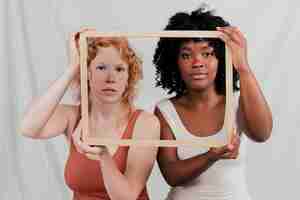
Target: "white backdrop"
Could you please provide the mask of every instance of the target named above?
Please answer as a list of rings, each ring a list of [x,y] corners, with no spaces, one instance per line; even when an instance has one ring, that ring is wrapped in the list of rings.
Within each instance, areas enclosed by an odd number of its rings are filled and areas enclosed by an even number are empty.
[[[65,200],[70,199],[70,192],[64,182],[63,175],[65,161],[68,149],[63,137],[59,137],[46,141],[36,141],[22,137],[18,131],[18,125],[25,107],[30,101],[33,96],[42,94],[53,81],[61,75],[67,66],[66,41],[69,33],[78,30],[82,26],[90,26],[95,27],[100,31],[137,31],[141,32],[162,30],[166,24],[169,16],[175,12],[184,10],[189,11],[198,7],[201,1],[197,0],[175,1],[168,0],[160,1],[133,0],[127,1],[113,0],[107,1],[93,0],[85,1],[63,0],[42,1],[22,0],[0,0],[0,89],[1,93],[0,104],[0,160],[0,200]],[[300,119],[298,115],[300,111],[299,78],[300,68],[299,61],[300,24],[300,3],[296,1],[253,1],[248,0],[232,1],[212,0],[208,2],[224,17],[243,31],[248,39],[250,63],[260,82],[267,98],[271,105],[274,117],[274,126],[272,138],[266,144],[256,144],[250,143],[248,148],[247,179],[249,190],[253,200],[263,200],[300,199],[299,189],[300,181],[299,173],[300,169]],[[157,101],[164,96],[164,92],[154,86],[154,67],[150,64],[154,46],[154,41],[146,44],[144,51],[149,53],[143,55],[145,76],[141,89],[138,105],[150,110]],[[149,188],[152,199],[159,200],[165,196],[168,189],[156,166],[149,182]],[[70,101],[67,95],[63,101]]]

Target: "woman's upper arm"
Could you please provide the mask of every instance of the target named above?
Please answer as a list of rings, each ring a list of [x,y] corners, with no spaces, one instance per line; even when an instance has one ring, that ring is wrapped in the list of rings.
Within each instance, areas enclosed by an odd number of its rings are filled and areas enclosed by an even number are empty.
[[[253,141],[257,140],[252,136],[252,135],[249,130],[250,130],[248,126],[249,126],[245,117],[245,114],[243,108],[241,99],[239,97],[239,100],[237,112],[237,125],[238,127],[241,131],[242,132],[250,139]]]
[[[172,162],[178,161],[177,148],[175,147],[160,147],[158,153],[157,160],[162,173],[163,173],[164,176],[167,171],[166,167],[167,165],[168,164]],[[172,131],[170,127],[162,114],[158,108],[155,108],[154,114],[157,116],[160,122],[161,131],[160,136],[161,136],[161,140],[172,140],[176,139],[174,136]]]
[[[76,108],[77,106],[61,104],[59,105],[58,105],[54,112],[46,124],[41,130],[37,136],[38,139],[45,139],[50,138],[61,135],[62,134],[67,134],[67,130],[69,125],[70,120],[75,116],[78,109]]]
[[[151,172],[156,159],[157,151],[158,147],[152,147],[130,146],[128,154],[126,172],[125,170],[125,175],[128,179],[133,188],[140,192],[144,188],[148,178]],[[141,140],[145,139],[146,140],[159,140],[160,136],[160,125],[158,119],[152,114],[147,113],[143,112],[137,120],[135,126],[132,139]]]

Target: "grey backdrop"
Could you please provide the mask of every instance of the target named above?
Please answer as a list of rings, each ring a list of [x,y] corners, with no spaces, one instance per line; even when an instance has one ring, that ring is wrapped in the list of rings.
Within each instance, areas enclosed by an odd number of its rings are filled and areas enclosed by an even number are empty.
[[[42,94],[55,79],[62,74],[67,65],[66,42],[69,33],[78,30],[82,26],[96,27],[98,31],[136,31],[140,32],[161,30],[167,22],[168,17],[175,12],[183,10],[189,11],[198,7],[201,1],[197,0],[175,1],[168,0],[160,1],[133,0],[129,1],[113,0],[107,1],[93,0],[85,1],[63,0],[42,1],[22,0],[0,0],[0,89],[1,93],[0,104],[0,160],[0,200],[7,200],[63,200],[70,199],[70,192],[65,185],[63,177],[64,165],[68,149],[63,137],[59,137],[46,141],[36,141],[22,137],[17,130],[19,122],[26,106],[34,96]],[[300,38],[298,37],[300,29],[300,3],[296,1],[253,1],[248,0],[232,1],[211,0],[209,2],[217,11],[234,25],[240,27],[247,37],[249,45],[249,57],[252,68],[261,84],[267,98],[271,105],[274,117],[274,131],[271,139],[266,144],[257,144],[249,143],[247,165],[247,179],[249,190],[253,200],[263,200],[300,199],[299,190],[299,171],[300,165],[299,152],[300,148],[299,91],[299,50]],[[165,96],[162,90],[154,88],[154,69],[151,63],[154,45],[154,40],[145,42],[141,47],[137,46],[144,61],[144,70],[145,78],[141,85],[140,97],[137,104],[146,109],[151,111],[155,102]],[[164,198],[168,189],[156,166],[149,182],[149,188],[152,199],[158,200]],[[70,95],[66,95],[64,101],[71,101]]]

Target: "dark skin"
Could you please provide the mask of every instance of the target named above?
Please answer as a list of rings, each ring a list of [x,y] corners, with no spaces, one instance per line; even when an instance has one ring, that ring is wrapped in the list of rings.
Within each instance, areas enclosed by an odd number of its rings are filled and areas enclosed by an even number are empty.
[[[187,130],[191,133],[196,136],[203,137],[210,136],[220,131],[223,126],[224,117],[225,113],[225,97],[220,96],[215,103],[215,105],[200,105],[199,104],[195,111],[195,107],[198,105],[193,105],[193,103],[187,97],[177,98],[171,98],[171,101],[175,107],[178,114],[179,114],[180,118]],[[200,116],[199,113],[204,113]]]
[[[177,62],[181,73],[181,77],[185,83],[187,88],[186,94],[178,98],[172,98],[170,99],[186,129],[192,134],[199,137],[203,137],[213,135],[220,131],[223,126],[225,110],[225,96],[216,93],[214,80],[216,76],[217,66],[218,61],[213,53],[207,42],[187,42],[182,45]],[[238,29],[233,27],[218,29],[222,34],[221,39],[228,45],[232,53],[233,63],[240,76],[240,83],[241,89],[240,94],[238,115],[244,119],[245,124],[245,134],[254,141],[260,142],[266,141],[270,136],[272,128],[272,115],[268,105],[252,72],[248,64],[247,57],[247,49],[246,40]],[[211,148],[208,152],[183,160],[178,159],[177,148],[168,148],[164,147],[159,149],[157,160],[161,171],[167,183],[171,186],[179,186],[196,178],[212,166],[216,162],[222,159],[235,159],[238,157],[240,141],[237,133],[227,145],[216,148]],[[161,125],[161,139],[176,139],[172,131],[157,107],[154,114],[159,118]]]
[[[178,61],[181,71],[181,75],[187,86],[188,93],[182,97],[170,99],[174,106],[181,120],[188,131],[192,134],[199,137],[204,137],[212,135],[218,132],[223,126],[225,110],[225,96],[216,94],[214,83],[217,67],[217,59],[213,54],[209,55],[213,50],[209,47],[207,42],[201,42],[197,43],[189,42],[182,45]],[[193,179],[198,176],[220,159],[234,159],[238,156],[239,142],[238,136],[233,138],[230,144],[217,148],[211,148],[207,153],[201,154],[185,160],[179,160],[177,153],[177,148],[160,148],[158,155],[158,163],[164,177],[168,184],[172,186],[176,186],[181,185]],[[161,123],[161,139],[175,139],[174,134],[158,109],[156,107],[155,112]]]
[[[239,139],[236,137],[234,137],[230,145],[226,145],[222,147],[216,148],[212,148],[206,153],[195,156],[188,159],[182,160],[178,159],[177,149],[176,147],[170,148],[163,147],[159,148],[157,160],[161,171],[167,183],[171,186],[178,186],[183,184],[197,177],[204,172],[216,162],[221,159],[235,159],[238,155],[239,143]],[[156,107],[155,111],[155,115],[159,118],[161,125],[161,138],[164,139],[174,140],[175,138],[172,131],[160,112]],[[211,128],[207,126],[203,126],[202,128],[208,130]],[[196,130],[199,131],[199,129]]]

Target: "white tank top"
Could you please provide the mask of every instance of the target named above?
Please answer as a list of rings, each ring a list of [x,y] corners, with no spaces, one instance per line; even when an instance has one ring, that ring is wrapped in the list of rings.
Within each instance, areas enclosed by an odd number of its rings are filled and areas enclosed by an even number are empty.
[[[235,114],[234,125],[237,129],[237,130],[241,135],[241,141],[238,158],[234,160],[220,160],[215,163],[203,173],[191,181],[181,186],[172,187],[168,193],[167,200],[250,200],[250,197],[247,191],[245,176],[245,167],[246,145],[247,138],[241,134],[243,132],[242,120],[237,117],[238,103],[238,96],[234,96],[234,110]],[[205,137],[198,137],[190,133],[183,124],[172,102],[168,99],[164,99],[157,104],[157,106],[170,127],[176,139],[195,139],[200,140],[209,138],[218,140],[226,138],[224,127],[217,133],[211,136]],[[177,151],[179,159],[183,160],[208,151],[208,148],[177,147]]]

